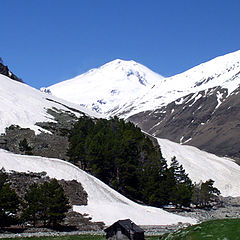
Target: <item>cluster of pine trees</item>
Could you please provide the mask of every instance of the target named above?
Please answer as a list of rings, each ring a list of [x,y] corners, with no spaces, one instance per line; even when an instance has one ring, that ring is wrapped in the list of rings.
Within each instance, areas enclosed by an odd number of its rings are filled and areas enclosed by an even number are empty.
[[[65,217],[67,212],[70,207],[68,199],[65,195],[62,187],[55,178],[48,182],[47,181],[40,185],[34,184],[30,186],[22,200],[10,186],[8,182],[8,177],[3,168],[0,172],[0,227],[4,227],[18,223],[28,223],[32,222],[35,227],[37,223],[45,226],[56,227]]]
[[[163,157],[158,147],[154,147],[153,142],[137,127],[134,124],[115,117],[109,120],[103,119],[93,120],[85,116],[79,119],[71,131],[69,138],[70,143],[68,153],[71,162],[79,166],[84,170],[89,172],[110,186],[127,197],[133,200],[159,207],[171,203],[179,207],[185,206],[189,206],[192,201],[194,186],[183,168],[174,157],[170,166],[168,166],[166,161]]]

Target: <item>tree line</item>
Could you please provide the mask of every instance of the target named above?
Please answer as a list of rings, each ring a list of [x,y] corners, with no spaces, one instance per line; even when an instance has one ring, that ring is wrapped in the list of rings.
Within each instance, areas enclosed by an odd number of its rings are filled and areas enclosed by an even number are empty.
[[[154,146],[152,141],[137,127],[133,123],[122,120],[115,117],[109,120],[101,119],[94,120],[85,116],[76,123],[69,136],[69,143],[68,154],[70,161],[98,178],[122,194],[131,199],[142,203],[158,207],[162,207],[171,203],[178,207],[188,206],[192,203],[200,207],[207,206],[219,192],[213,186],[213,180],[206,181],[202,186],[208,186],[208,193],[196,184],[195,186],[175,157],[172,160],[170,166],[168,166],[166,160],[163,158],[158,146]]]
[[[49,180],[40,185],[32,184],[27,190],[25,195],[22,200],[17,194],[15,190],[11,188],[8,180],[8,176],[3,169],[0,172],[0,227],[4,227],[15,224],[24,223],[31,223],[35,226],[39,224],[50,227],[55,227],[61,223],[70,207],[68,199],[64,193],[63,189],[56,179]]]

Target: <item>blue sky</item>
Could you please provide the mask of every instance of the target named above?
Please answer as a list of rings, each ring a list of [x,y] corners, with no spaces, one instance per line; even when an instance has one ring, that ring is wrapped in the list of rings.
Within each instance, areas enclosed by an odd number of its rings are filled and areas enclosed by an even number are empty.
[[[6,0],[0,0],[0,18],[1,22],[0,37],[0,56],[13,72],[20,77],[28,84],[37,88],[51,85],[78,75],[92,68],[97,67],[117,58],[128,60],[134,60],[165,76],[170,76],[184,71],[194,66],[220,55],[239,50],[240,38],[240,22],[239,18],[240,4],[239,0],[119,0]]]

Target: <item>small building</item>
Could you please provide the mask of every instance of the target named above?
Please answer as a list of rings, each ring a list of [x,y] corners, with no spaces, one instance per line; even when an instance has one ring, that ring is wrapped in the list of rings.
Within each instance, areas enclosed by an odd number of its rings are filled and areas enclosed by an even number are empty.
[[[120,220],[116,222],[109,227],[104,230],[106,233],[106,239],[111,240],[144,240],[144,230],[142,229],[134,223],[129,219],[124,219],[126,220]]]

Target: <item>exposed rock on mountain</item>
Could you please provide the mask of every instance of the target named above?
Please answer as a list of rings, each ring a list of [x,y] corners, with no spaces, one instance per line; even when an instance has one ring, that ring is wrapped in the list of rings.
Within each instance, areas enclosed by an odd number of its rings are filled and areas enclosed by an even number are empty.
[[[172,141],[178,142],[182,144],[186,144],[196,146],[203,150],[222,156],[226,156],[237,159],[240,159],[240,152],[238,147],[240,131],[239,123],[240,113],[240,108],[239,87],[228,97],[228,90],[220,87],[216,87],[208,90],[190,94],[175,101],[163,107],[156,110],[142,112],[130,117],[129,120],[132,121],[145,131],[157,137],[166,138]],[[221,98],[221,104],[219,104],[219,98]]]
[[[64,111],[53,108],[54,109],[48,109],[47,113],[53,117],[54,122],[39,122],[35,124],[40,127],[44,130],[39,134],[35,134],[35,132],[29,128],[21,128],[20,126],[12,125],[6,129],[5,134],[0,135],[0,148],[16,153],[21,154],[26,154],[26,150],[20,148],[20,143],[25,139],[27,145],[29,145],[29,150],[27,154],[54,158],[58,158],[66,160],[70,159],[66,154],[68,146],[68,134],[70,130],[73,126],[77,119],[73,113],[69,111]]]
[[[23,199],[26,192],[33,183],[38,184],[36,185],[42,184],[47,181],[50,181],[50,177],[46,176],[46,172],[36,173],[25,173],[15,172],[14,171],[7,173],[8,175],[8,181],[11,186],[16,192],[21,199]],[[59,180],[59,184],[63,187],[64,191],[64,192],[69,199],[70,204],[73,205],[73,204],[78,205],[87,205],[87,194],[84,190],[81,184],[74,180],[69,181]]]
[[[2,65],[4,64],[0,62],[0,74],[2,74],[16,81],[21,82],[23,83],[22,79],[19,78],[11,72],[8,68],[8,66]]]

